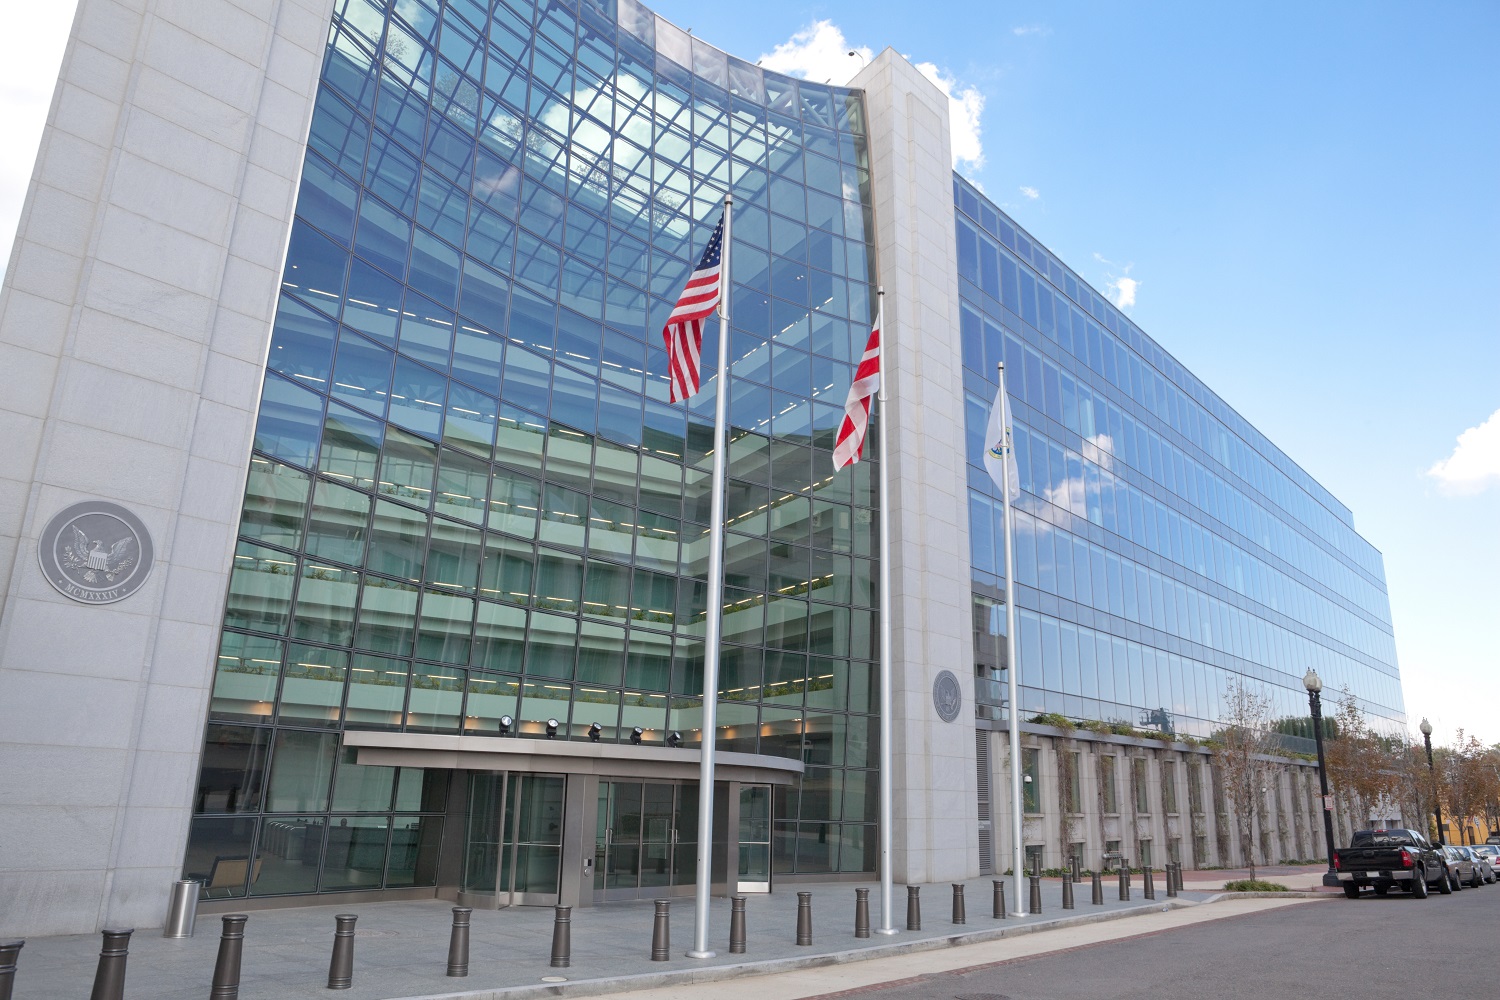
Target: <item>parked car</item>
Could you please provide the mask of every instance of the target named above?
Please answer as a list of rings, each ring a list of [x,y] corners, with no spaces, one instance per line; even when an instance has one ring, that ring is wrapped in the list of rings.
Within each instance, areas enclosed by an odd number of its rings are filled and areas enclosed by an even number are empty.
[[[1482,877],[1473,859],[1456,846],[1448,845],[1439,849],[1447,868],[1449,882],[1455,892],[1467,886],[1476,886],[1482,884]]]
[[[1488,863],[1490,867],[1487,876],[1487,881],[1493,884],[1500,875],[1500,847],[1492,845],[1479,845],[1472,848],[1475,853],[1483,857]]]
[[[1475,866],[1478,879],[1470,885],[1492,884],[1495,880],[1495,871],[1491,860],[1477,848],[1468,846],[1456,846],[1453,848],[1468,857]]]
[[[1365,886],[1373,888],[1376,895],[1384,896],[1394,887],[1398,887],[1418,898],[1426,898],[1430,886],[1445,894],[1455,891],[1450,874],[1457,861],[1449,862],[1440,849],[1434,848],[1420,832],[1408,829],[1375,829],[1354,832],[1350,846],[1334,850],[1334,867],[1346,897],[1356,900]],[[1468,860],[1469,872],[1473,871],[1473,862]]]

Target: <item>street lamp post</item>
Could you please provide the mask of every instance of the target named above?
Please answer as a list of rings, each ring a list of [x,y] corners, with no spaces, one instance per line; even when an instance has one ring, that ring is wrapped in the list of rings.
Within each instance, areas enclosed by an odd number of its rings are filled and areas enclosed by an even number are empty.
[[[1309,669],[1303,680],[1308,693],[1315,737],[1321,792],[1322,811],[1328,867],[1321,880],[1325,886],[1339,887],[1340,883],[1334,868],[1334,838],[1331,805],[1324,752],[1321,701],[1322,682],[1315,670]]]
[[[1423,735],[1434,798],[1434,810],[1437,828],[1438,845],[1445,845],[1445,836],[1439,795],[1435,774],[1431,738],[1433,728],[1429,721],[1424,716],[1419,728]]]

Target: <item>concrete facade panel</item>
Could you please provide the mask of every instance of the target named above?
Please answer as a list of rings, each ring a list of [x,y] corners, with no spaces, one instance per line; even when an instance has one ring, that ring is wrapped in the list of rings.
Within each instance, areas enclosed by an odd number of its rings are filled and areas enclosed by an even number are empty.
[[[0,302],[0,344],[17,363],[37,365],[37,390],[13,398],[5,422],[38,431],[28,440],[23,434],[17,488],[25,515],[4,520],[8,570],[0,619],[0,772],[15,767],[52,782],[54,801],[29,805],[0,797],[0,824],[71,825],[66,837],[30,836],[22,850],[31,872],[5,875],[0,935],[97,930],[103,920],[160,926],[167,886],[180,868],[238,508],[294,188],[331,2],[83,0],[39,158],[35,185]],[[157,547],[157,564],[139,593],[116,605],[84,606],[55,593],[35,565],[35,535],[48,518],[71,502],[102,498],[125,504],[147,523]],[[35,769],[35,747],[73,747],[50,771]],[[262,66],[301,78],[278,86],[265,84]],[[98,775],[112,775],[112,795],[100,795]],[[278,194],[276,214],[259,211]]]

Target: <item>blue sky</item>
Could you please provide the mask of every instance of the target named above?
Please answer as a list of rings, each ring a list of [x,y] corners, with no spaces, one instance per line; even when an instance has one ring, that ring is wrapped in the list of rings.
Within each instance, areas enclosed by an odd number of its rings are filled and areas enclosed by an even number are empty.
[[[1077,272],[1122,303],[1136,322],[1350,507],[1362,534],[1384,553],[1408,714],[1431,717],[1443,741],[1461,726],[1488,742],[1500,741],[1489,705],[1500,669],[1491,623],[1500,620],[1500,60],[1500,5],[1491,1],[1422,3],[977,3],[944,5],[763,0],[753,7],[656,0],[654,10],[734,54],[837,83],[863,64],[845,50],[892,48],[933,70],[965,104],[959,119],[965,173]],[[67,26],[65,13],[20,13],[31,41],[0,67],[0,110],[20,148],[0,153],[0,242],[12,232]]]

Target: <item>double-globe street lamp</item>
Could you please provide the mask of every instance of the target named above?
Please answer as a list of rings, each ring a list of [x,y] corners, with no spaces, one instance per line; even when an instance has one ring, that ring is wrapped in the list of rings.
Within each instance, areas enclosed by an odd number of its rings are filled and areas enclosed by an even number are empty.
[[[1322,682],[1314,669],[1309,669],[1303,680],[1304,685],[1308,692],[1316,746],[1321,792],[1322,811],[1328,867],[1321,880],[1325,886],[1339,887],[1340,883],[1334,868],[1334,838],[1332,818],[1332,805],[1329,791],[1324,751],[1321,700]]]
[[[1434,800],[1434,810],[1437,827],[1437,837],[1439,845],[1445,845],[1444,827],[1433,760],[1431,737],[1433,727],[1424,716],[1419,727],[1423,735]]]

